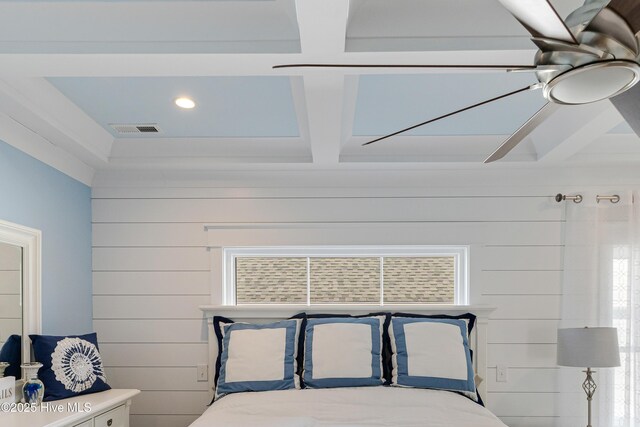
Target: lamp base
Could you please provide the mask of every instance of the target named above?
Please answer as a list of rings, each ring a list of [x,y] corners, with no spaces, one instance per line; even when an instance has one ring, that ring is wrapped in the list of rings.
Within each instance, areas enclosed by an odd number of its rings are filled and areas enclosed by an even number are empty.
[[[585,392],[587,396],[588,408],[588,422],[587,427],[592,427],[591,420],[592,411],[591,406],[592,399],[595,393],[597,386],[593,379],[592,374],[596,372],[591,370],[591,368],[586,368],[588,369],[582,372],[586,372],[586,378],[582,385],[582,387]]]

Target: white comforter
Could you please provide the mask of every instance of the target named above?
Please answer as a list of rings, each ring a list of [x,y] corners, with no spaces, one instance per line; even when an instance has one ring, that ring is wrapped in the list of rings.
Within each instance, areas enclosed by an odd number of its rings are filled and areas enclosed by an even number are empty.
[[[345,426],[412,427],[506,427],[503,423],[487,409],[462,396],[445,391],[384,387],[363,387],[355,388],[289,390],[231,394],[214,403],[191,427],[307,427],[324,426],[341,427]]]

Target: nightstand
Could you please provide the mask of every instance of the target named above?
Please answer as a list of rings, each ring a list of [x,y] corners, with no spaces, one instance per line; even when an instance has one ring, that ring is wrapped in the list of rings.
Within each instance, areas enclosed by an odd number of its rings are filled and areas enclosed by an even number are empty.
[[[45,402],[34,412],[0,412],[0,425],[15,427],[129,427],[129,416],[131,401],[141,391],[132,389],[114,389],[106,391],[50,402]]]

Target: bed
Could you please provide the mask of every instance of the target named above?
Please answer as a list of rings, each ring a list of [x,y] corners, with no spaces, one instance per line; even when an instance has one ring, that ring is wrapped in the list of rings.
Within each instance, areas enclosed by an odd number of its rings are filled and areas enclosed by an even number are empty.
[[[233,393],[216,400],[190,427],[277,427],[353,426],[442,427],[447,426],[466,427],[505,427],[503,423],[485,407],[460,394],[448,391],[386,386],[352,387]],[[361,314],[379,311],[381,307],[355,306],[329,306],[318,308],[287,306],[258,307],[254,306],[201,306],[209,321],[209,338],[210,366],[214,366],[218,353],[218,342],[214,334],[211,319],[214,315],[223,316],[246,322],[259,323],[271,322],[275,319],[285,319],[296,313],[303,311],[310,313]],[[474,353],[474,370],[482,377],[486,375],[486,329],[491,308],[475,306],[403,306],[399,307],[384,307],[384,311],[399,311],[420,314],[439,314],[456,315],[472,311],[477,317],[477,324],[469,340]],[[478,386],[479,395],[486,401],[486,387],[484,382]],[[214,373],[210,371],[210,383],[212,387]]]
[[[191,427],[314,427],[326,426],[433,427],[505,427],[503,423],[488,410],[465,397],[448,391],[386,387],[381,386],[352,388],[271,391],[255,393],[238,393],[227,396],[212,405]]]

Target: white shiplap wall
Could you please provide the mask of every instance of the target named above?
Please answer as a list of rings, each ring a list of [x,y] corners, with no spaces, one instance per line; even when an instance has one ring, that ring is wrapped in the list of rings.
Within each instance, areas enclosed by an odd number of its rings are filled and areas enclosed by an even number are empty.
[[[22,307],[20,299],[21,295],[21,264],[22,248],[17,246],[0,243],[0,348],[11,334],[15,334],[22,335]]]
[[[277,228],[263,227],[265,223],[335,222],[352,224],[353,244],[471,244],[471,303],[497,306],[489,326],[489,366],[508,365],[508,383],[495,382],[495,367],[488,372],[489,407],[510,426],[552,426],[556,415],[555,352],[556,329],[559,316],[562,251],[563,207],[552,200],[549,190],[526,186],[518,190],[480,190],[430,191],[423,189],[290,189],[158,188],[94,188],[93,213],[94,327],[98,333],[111,386],[139,388],[144,391],[132,404],[132,427],[185,427],[203,411],[208,398],[205,382],[196,382],[196,364],[207,362],[206,329],[197,305],[210,303],[212,254],[206,249],[210,244],[204,225],[246,223],[246,229],[220,228],[213,231],[214,238],[239,245],[256,244],[256,231],[250,224],[260,224],[260,241],[278,242]]]

